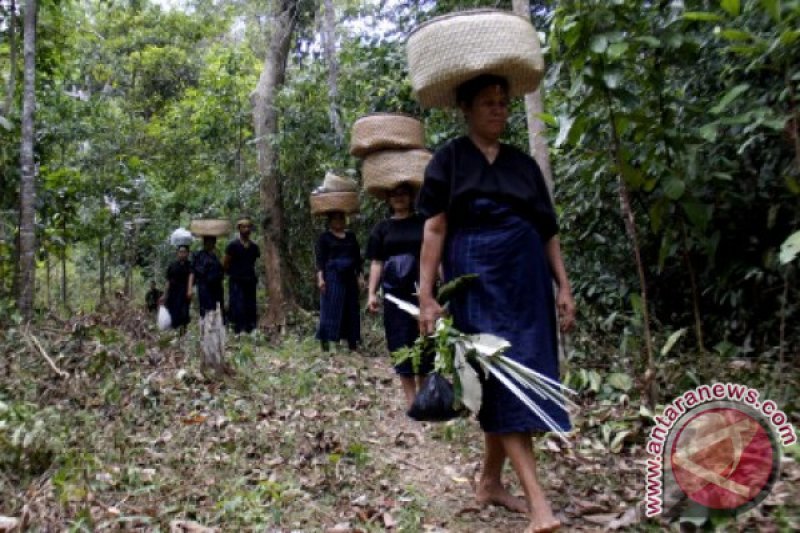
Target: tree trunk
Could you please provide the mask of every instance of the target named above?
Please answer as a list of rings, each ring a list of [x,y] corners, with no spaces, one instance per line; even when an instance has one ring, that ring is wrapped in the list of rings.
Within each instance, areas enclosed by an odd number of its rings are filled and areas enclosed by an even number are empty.
[[[0,111],[0,116],[9,115],[13,104],[16,85],[16,79],[18,67],[17,62],[17,53],[16,30],[17,23],[16,10],[16,0],[10,0],[10,13],[8,23],[9,65],[10,64],[5,97],[5,101]]]
[[[659,396],[658,385],[656,381],[656,368],[649,316],[649,308],[645,270],[642,258],[633,209],[630,199],[630,195],[623,173],[626,163],[624,159],[621,141],[616,125],[616,121],[611,96],[607,91],[606,96],[611,134],[611,144],[609,148],[616,164],[617,170],[618,192],[622,214],[626,230],[631,241],[640,285],[643,329],[645,345],[645,371],[642,378],[642,393],[649,408],[654,409]]]
[[[68,310],[68,292],[67,269],[67,263],[66,259],[67,249],[67,243],[66,216],[62,216],[62,241],[63,239],[61,250],[61,300],[64,310]]]
[[[526,116],[529,134],[529,145],[530,151],[540,168],[551,196],[552,197],[554,184],[547,142],[545,135],[545,123],[536,116],[544,112],[542,88],[541,87],[532,93],[528,93],[525,97]],[[513,12],[530,20],[530,0],[512,0]]]
[[[99,304],[102,305],[106,299],[106,275],[105,252],[105,236],[101,236],[99,240],[99,277],[100,291]]]
[[[257,153],[258,170],[260,177],[260,201],[263,214],[261,224],[263,236],[264,260],[269,303],[265,318],[268,327],[281,329],[286,325],[286,309],[293,305],[293,297],[289,289],[287,266],[285,262],[284,219],[282,200],[282,189],[278,172],[278,154],[273,143],[274,136],[277,132],[278,118],[274,102],[276,94],[283,84],[291,39],[296,23],[296,2],[292,0],[277,0],[274,5],[273,19],[264,66],[257,85],[252,95],[254,125]]]
[[[37,5],[36,0],[27,0],[24,13],[24,38],[23,42],[24,68],[24,80],[21,147],[20,216],[20,280],[18,296],[18,308],[24,319],[29,321],[33,316],[33,311],[35,288],[35,258],[36,244],[35,225],[36,171],[34,157],[34,118],[36,101],[35,96],[36,25]]]
[[[51,263],[49,250],[45,252],[46,283],[46,301],[47,309],[52,311],[51,288]]]
[[[335,9],[333,0],[324,0],[324,5],[325,15],[323,23],[323,41],[325,58],[328,65],[329,111],[330,121],[335,134],[336,145],[337,149],[341,149],[344,143],[344,130],[339,112],[338,101],[338,76],[339,66],[336,54],[336,41],[335,30],[336,22]]]

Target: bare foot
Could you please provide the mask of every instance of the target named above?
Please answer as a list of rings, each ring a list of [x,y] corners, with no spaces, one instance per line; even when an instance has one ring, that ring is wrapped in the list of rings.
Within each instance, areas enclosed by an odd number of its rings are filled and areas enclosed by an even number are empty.
[[[547,533],[556,531],[560,529],[561,525],[560,521],[552,517],[552,520],[546,521],[540,521],[538,520],[532,521],[530,525],[526,528],[525,533]]]
[[[528,506],[524,499],[516,497],[509,493],[507,489],[501,485],[489,485],[481,482],[477,484],[476,493],[476,500],[479,506],[485,506],[491,504],[502,506],[513,512],[528,513]]]
[[[559,529],[561,525],[560,521],[554,516],[548,502],[544,498],[534,502],[534,511],[531,515],[531,521],[524,533],[547,533],[555,531]]]

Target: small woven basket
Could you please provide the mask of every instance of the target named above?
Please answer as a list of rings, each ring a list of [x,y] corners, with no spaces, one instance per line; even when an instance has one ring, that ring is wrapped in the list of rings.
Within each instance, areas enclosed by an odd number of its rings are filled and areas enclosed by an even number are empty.
[[[390,149],[405,149],[424,148],[424,131],[423,124],[418,120],[410,116],[398,113],[375,113],[359,118],[353,125],[351,133],[350,154],[356,157],[362,158],[375,151]]]
[[[359,211],[359,200],[357,192],[332,192],[326,193],[312,194],[310,197],[311,215],[324,215],[333,212],[343,212],[347,214],[356,213]]]
[[[426,167],[433,155],[427,150],[421,149],[413,150],[389,150],[372,153],[365,158],[362,169],[364,187],[368,193],[381,199],[385,199],[388,192],[403,183],[407,183],[416,188],[421,187]]]
[[[492,74],[502,76],[508,80],[511,98],[535,91],[544,75],[544,62],[536,30],[526,18],[506,11],[482,9],[454,13],[435,18],[420,26],[412,32],[407,43],[407,56],[412,88],[415,96],[423,107],[456,107],[456,88],[464,82],[481,74]]]
[[[207,236],[216,237],[227,235],[231,232],[231,225],[228,220],[218,219],[198,219],[192,221],[189,228],[192,234],[199,237],[203,237]]]

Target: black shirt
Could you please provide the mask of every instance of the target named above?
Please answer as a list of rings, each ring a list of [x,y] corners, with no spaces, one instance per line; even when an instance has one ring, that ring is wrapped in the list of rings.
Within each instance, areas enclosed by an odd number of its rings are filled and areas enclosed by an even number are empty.
[[[490,164],[484,155],[467,136],[452,140],[436,151],[426,169],[424,182],[418,200],[417,209],[426,219],[446,211],[450,230],[467,221],[467,208],[470,201],[476,198],[487,198],[507,205],[520,216],[532,222],[545,243],[559,231],[555,214],[540,168],[531,157],[510,145],[502,144],[494,162]]]
[[[329,231],[324,231],[320,236],[315,247],[316,265],[317,271],[324,271],[326,265],[330,260],[337,259],[349,259],[354,265],[355,271],[361,273],[362,261],[360,248],[358,242],[354,233],[348,230],[343,238],[339,238]]]
[[[369,260],[386,261],[390,257],[403,254],[412,254],[419,260],[425,220],[420,214],[414,214],[404,219],[389,219],[379,222],[373,229],[370,235],[367,247],[366,255]]]
[[[232,279],[249,279],[251,280],[256,278],[255,267],[255,262],[260,256],[260,252],[259,247],[251,240],[246,248],[239,238],[230,242],[226,249],[226,253],[230,258],[228,274]]]
[[[192,265],[192,270],[195,275],[197,283],[214,283],[221,282],[223,275],[223,271],[221,263],[215,254],[204,250],[200,250],[194,254]]]

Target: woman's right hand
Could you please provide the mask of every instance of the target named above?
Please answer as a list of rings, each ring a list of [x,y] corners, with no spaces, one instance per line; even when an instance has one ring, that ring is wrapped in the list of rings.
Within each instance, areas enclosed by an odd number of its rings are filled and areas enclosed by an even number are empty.
[[[370,294],[368,297],[367,309],[373,313],[378,313],[380,306],[380,302],[378,298],[377,294]]]
[[[318,287],[321,293],[325,293],[326,289],[326,283],[324,279],[319,279],[318,282]]]
[[[432,297],[420,297],[420,306],[419,327],[421,335],[426,336],[433,334],[435,332],[436,322],[443,314],[443,309],[435,299]]]

